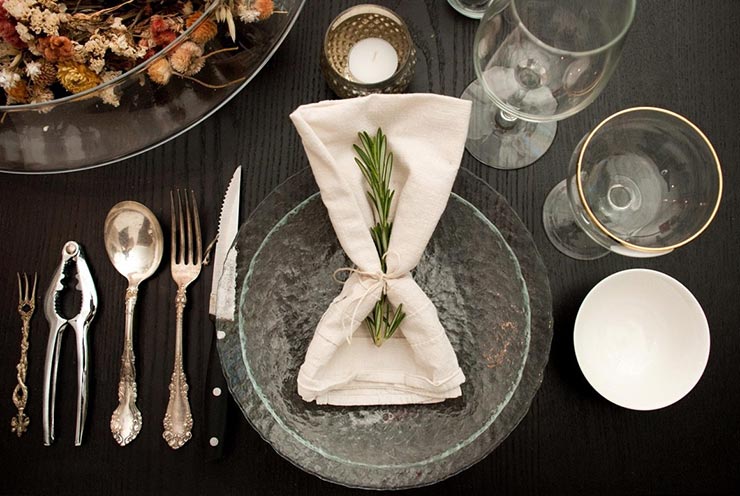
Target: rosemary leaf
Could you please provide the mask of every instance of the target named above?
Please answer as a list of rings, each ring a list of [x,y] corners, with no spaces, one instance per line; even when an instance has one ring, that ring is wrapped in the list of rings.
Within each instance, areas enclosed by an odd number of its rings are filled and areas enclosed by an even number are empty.
[[[352,146],[356,154],[355,161],[369,186],[367,196],[372,208],[376,224],[370,228],[371,237],[378,253],[383,271],[387,271],[386,258],[393,224],[390,219],[391,207],[395,192],[389,188],[393,167],[393,155],[388,149],[387,138],[379,128],[373,138],[366,132],[357,133],[361,144]],[[365,322],[376,346],[381,346],[383,342],[391,337],[399,327],[405,316],[401,305],[394,311],[384,292]]]

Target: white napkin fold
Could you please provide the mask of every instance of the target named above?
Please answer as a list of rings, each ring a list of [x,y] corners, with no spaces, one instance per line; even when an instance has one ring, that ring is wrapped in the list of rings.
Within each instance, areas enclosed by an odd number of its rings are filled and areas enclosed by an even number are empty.
[[[427,94],[375,95],[347,100],[328,101],[301,106],[290,116],[302,139],[311,167],[341,246],[360,272],[381,274],[381,264],[369,231],[375,220],[366,193],[368,186],[354,160],[353,144],[359,144],[357,133],[366,130],[371,136],[381,127],[395,158],[391,187],[395,192],[391,213],[393,227],[386,261],[389,278],[385,280],[388,297],[394,308],[402,304],[406,316],[396,334],[380,347],[376,347],[363,321],[380,297],[383,285],[378,279],[354,272],[346,281],[340,294],[328,308],[318,325],[298,376],[298,392],[305,401],[337,405],[363,405],[433,403],[460,396],[464,376],[433,304],[411,277],[410,272],[418,263],[447,203],[463,152],[470,114],[470,103],[456,98]],[[338,267],[326,267],[328,276]]]

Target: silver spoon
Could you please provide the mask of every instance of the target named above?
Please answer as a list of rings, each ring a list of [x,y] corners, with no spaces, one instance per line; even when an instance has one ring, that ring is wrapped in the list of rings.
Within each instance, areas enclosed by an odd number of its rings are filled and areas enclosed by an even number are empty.
[[[153,274],[159,265],[163,254],[163,232],[155,215],[145,205],[132,201],[124,201],[115,205],[108,213],[104,226],[104,238],[106,250],[113,265],[128,281],[125,300],[125,333],[118,391],[119,404],[111,417],[111,433],[120,446],[124,446],[136,438],[142,427],[142,416],[136,405],[137,391],[135,373],[133,343],[133,319],[139,284]]]

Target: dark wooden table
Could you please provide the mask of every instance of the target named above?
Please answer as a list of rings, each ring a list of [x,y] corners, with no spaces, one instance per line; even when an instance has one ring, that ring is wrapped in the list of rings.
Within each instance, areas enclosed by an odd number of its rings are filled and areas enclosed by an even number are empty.
[[[738,302],[740,275],[738,165],[740,161],[740,55],[740,2],[733,0],[691,1],[642,0],[618,70],[602,95],[583,112],[561,123],[552,149],[535,166],[509,173],[486,168],[466,154],[462,163],[506,196],[533,234],[549,269],[554,301],[555,329],[551,357],[541,389],[524,421],[496,451],[469,470],[420,493],[438,490],[448,494],[606,494],[681,494],[740,493],[740,306]],[[194,440],[173,452],[160,437],[174,344],[174,288],[166,262],[143,287],[139,299],[136,342],[140,406],[147,424],[131,446],[120,449],[109,433],[109,418],[114,407],[122,338],[124,279],[114,271],[105,254],[101,233],[106,211],[117,202],[128,198],[146,203],[169,227],[169,190],[174,186],[190,186],[201,200],[204,238],[215,235],[220,199],[236,164],[244,164],[242,216],[247,214],[281,181],[307,165],[302,146],[287,116],[298,105],[334,97],[319,74],[319,54],[324,30],[334,16],[354,1],[310,1],[284,45],[250,86],[209,120],[177,139],[143,155],[111,166],[73,174],[42,176],[0,176],[0,401],[0,494],[98,494],[121,493],[214,494],[345,494],[351,491],[320,480],[297,469],[274,452],[233,408],[224,460],[206,464],[200,428],[207,351],[214,331],[207,315],[211,268],[206,269],[191,290],[186,318],[186,364],[196,425]],[[578,140],[600,119],[626,107],[645,104],[666,107],[689,117],[710,136],[723,163],[726,191],[717,219],[700,239],[668,256],[647,261],[611,255],[595,262],[578,262],[561,255],[548,242],[541,225],[541,208],[547,191],[565,175],[569,157]],[[578,306],[591,287],[610,273],[633,267],[655,268],[677,278],[695,294],[706,312],[712,335],[711,357],[701,382],[685,399],[663,410],[640,413],[616,407],[600,397],[581,375],[573,352],[572,329]],[[43,361],[48,328],[40,308],[32,323],[29,381],[31,430],[20,440],[10,433],[9,421],[15,410],[11,401],[19,344],[15,271],[38,271],[42,293],[57,263],[65,240],[79,240],[87,250],[99,289],[100,307],[91,335],[93,377],[84,446],[73,448],[75,383],[72,340],[65,339],[59,379],[56,444],[49,448],[42,445],[41,408]],[[471,58],[476,23],[454,13],[443,0],[383,1],[408,21],[419,49],[419,65],[410,91],[459,95],[473,77]]]

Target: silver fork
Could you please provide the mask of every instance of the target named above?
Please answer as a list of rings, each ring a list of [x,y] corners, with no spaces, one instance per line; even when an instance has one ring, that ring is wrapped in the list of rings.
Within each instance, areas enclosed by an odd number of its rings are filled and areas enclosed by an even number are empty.
[[[11,421],[11,429],[19,438],[27,429],[30,422],[29,417],[25,414],[25,410],[27,402],[28,392],[27,386],[25,383],[28,364],[27,357],[29,346],[28,340],[29,336],[30,322],[35,309],[37,275],[34,273],[32,286],[30,285],[28,276],[25,272],[22,279],[20,274],[17,273],[19,294],[18,312],[22,321],[21,354],[20,360],[16,367],[17,371],[17,384],[13,392],[12,399],[18,411]]]
[[[164,431],[163,436],[171,448],[178,449],[193,437],[191,431],[193,423],[188,397],[188,387],[183,367],[182,344],[183,313],[187,298],[186,293],[187,287],[200,275],[202,263],[202,246],[200,225],[197,206],[193,192],[176,190],[171,196],[171,271],[173,279],[178,287],[175,300],[176,310],[176,335],[174,367],[169,388],[169,400],[164,420]]]

